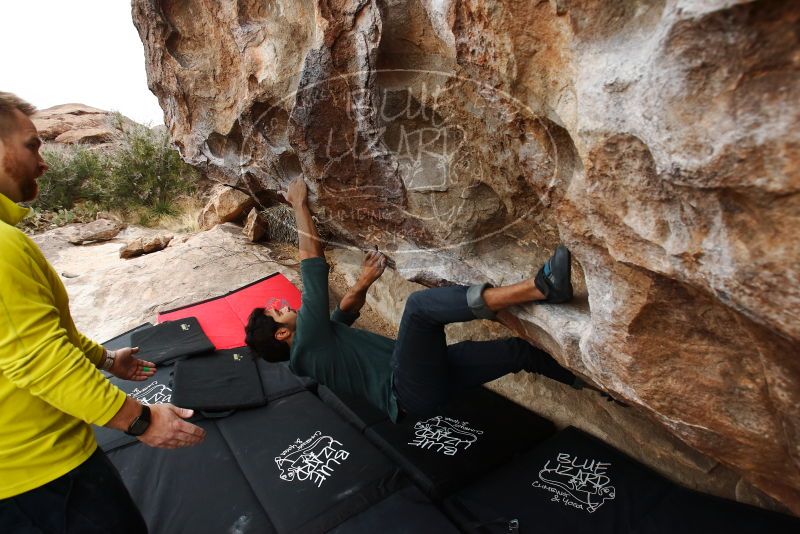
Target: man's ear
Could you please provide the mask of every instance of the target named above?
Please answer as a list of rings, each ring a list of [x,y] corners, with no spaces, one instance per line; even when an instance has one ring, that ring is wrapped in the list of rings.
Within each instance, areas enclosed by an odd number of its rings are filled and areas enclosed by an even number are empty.
[[[284,341],[288,338],[291,333],[289,329],[285,327],[281,327],[276,330],[275,335],[275,339],[279,341]]]

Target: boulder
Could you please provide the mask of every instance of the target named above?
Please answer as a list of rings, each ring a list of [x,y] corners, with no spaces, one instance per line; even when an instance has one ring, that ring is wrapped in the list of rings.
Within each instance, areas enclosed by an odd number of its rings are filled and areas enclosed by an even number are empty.
[[[243,230],[245,237],[251,242],[258,242],[266,235],[268,228],[266,220],[262,217],[257,209],[253,207],[250,211],[247,217]]]
[[[84,144],[101,148],[120,141],[124,130],[138,125],[133,121],[119,114],[82,104],[72,103],[60,105],[38,111],[31,117],[43,141],[61,144]]]
[[[173,238],[172,234],[158,234],[154,235],[147,235],[136,238],[121,248],[119,254],[119,258],[127,259],[154,252],[161,250],[167,247]]]
[[[74,232],[68,241],[74,245],[79,245],[93,242],[113,240],[121,230],[125,228],[125,225],[119,221],[106,219],[98,219],[88,223],[75,225],[71,227]]]
[[[113,130],[109,128],[84,128],[67,131],[61,134],[54,139],[55,143],[68,144],[96,144],[111,143],[118,139],[119,132]]]
[[[43,141],[53,141],[60,135],[75,129],[96,128],[107,124],[109,115],[108,111],[81,104],[64,104],[37,111],[32,118],[39,134]]]
[[[560,241],[572,249],[575,301],[567,305],[522,306],[507,322],[513,331],[548,349],[559,361],[629,405],[629,409],[713,461],[734,468],[747,482],[800,514],[800,269],[800,131],[798,65],[800,4],[775,0],[510,2],[505,0],[277,1],[265,9],[263,2],[243,0],[215,10],[196,0],[174,3],[133,0],[133,17],[144,45],[149,84],[165,112],[165,122],[185,159],[248,191],[258,208],[298,174],[307,178],[313,210],[335,244],[378,245],[393,258],[402,277],[428,285],[477,282],[510,283],[532,275]],[[649,439],[645,426],[633,425],[627,443],[635,444]],[[709,468],[706,487],[713,487],[716,470]],[[665,452],[664,465],[680,457]]]
[[[209,195],[209,200],[204,208],[198,216],[198,223],[201,229],[208,230],[218,224],[229,222],[233,222],[241,220],[244,214],[253,207],[254,203],[252,198],[245,193],[222,184],[217,184],[212,189]]]

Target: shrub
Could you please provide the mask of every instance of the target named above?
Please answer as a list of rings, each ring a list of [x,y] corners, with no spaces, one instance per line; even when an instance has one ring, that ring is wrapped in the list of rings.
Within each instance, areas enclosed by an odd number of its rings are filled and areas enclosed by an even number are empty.
[[[99,206],[91,202],[79,203],[72,209],[61,208],[53,211],[39,209],[33,205],[30,215],[17,225],[26,233],[33,234],[45,231],[74,222],[80,222],[82,223],[94,221],[99,210]]]
[[[108,188],[104,195],[108,205],[120,208],[140,206],[149,208],[160,215],[175,213],[174,202],[178,196],[193,192],[196,178],[196,171],[182,161],[178,152],[171,146],[167,132],[151,130],[145,127],[133,127],[125,132],[123,143],[113,154],[110,161]]]
[[[42,154],[50,169],[39,180],[40,194],[31,207],[40,212],[54,212],[59,215],[54,218],[39,218],[69,222],[73,210],[79,210],[82,215],[89,215],[88,210],[96,212],[101,208],[126,212],[150,223],[163,216],[175,216],[180,211],[176,203],[178,197],[194,192],[197,172],[182,161],[179,154],[171,145],[168,134],[165,130],[153,130],[143,126],[128,126],[118,115],[115,126],[123,132],[121,142],[105,152],[79,145],[71,146],[51,145],[43,148]],[[142,211],[150,212],[142,216]]]
[[[51,146],[43,149],[42,155],[50,169],[38,180],[39,186],[39,194],[33,205],[37,209],[50,211],[67,210],[73,207],[76,202],[86,200],[101,201],[101,193],[96,186],[108,180],[107,162],[102,154],[80,145],[73,146]]]

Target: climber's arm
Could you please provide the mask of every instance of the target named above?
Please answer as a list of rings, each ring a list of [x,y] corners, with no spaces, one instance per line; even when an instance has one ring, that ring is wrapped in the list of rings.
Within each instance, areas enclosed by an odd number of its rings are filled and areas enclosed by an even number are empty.
[[[324,248],[317,231],[308,204],[308,191],[307,186],[302,176],[298,176],[290,183],[286,192],[282,194],[289,204],[293,207],[295,215],[298,234],[299,250],[300,260],[317,257],[324,257]]]
[[[330,318],[348,325],[350,325],[358,318],[360,310],[365,303],[367,291],[374,282],[381,276],[385,269],[387,260],[383,253],[375,250],[367,253],[362,265],[362,271],[357,281],[348,291],[342,299],[339,305]]]

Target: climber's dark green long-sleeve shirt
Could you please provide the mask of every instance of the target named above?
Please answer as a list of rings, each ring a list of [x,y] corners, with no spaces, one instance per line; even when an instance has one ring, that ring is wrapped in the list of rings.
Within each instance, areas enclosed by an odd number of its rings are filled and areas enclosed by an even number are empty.
[[[303,282],[302,306],[299,311],[290,354],[290,366],[294,372],[312,377],[335,392],[364,398],[377,407],[385,411],[393,420],[397,419],[397,403],[391,387],[392,373],[390,363],[395,341],[380,335],[350,327],[358,315],[343,312],[337,307],[329,318],[328,282],[329,266],[323,257],[315,257],[301,261],[300,269]]]

